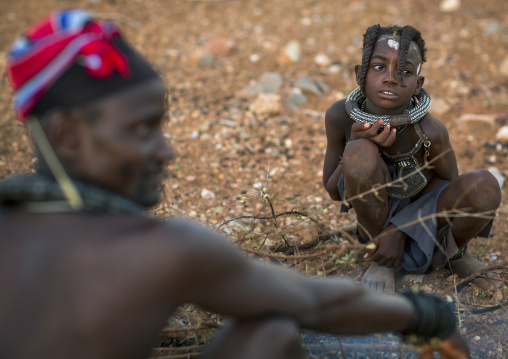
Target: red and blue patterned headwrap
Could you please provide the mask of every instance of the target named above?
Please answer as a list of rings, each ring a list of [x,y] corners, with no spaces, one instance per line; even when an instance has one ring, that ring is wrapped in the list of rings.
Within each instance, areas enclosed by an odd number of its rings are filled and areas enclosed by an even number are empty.
[[[136,52],[125,43],[121,37],[118,29],[112,22],[95,20],[90,12],[80,10],[66,10],[55,12],[30,28],[27,33],[16,40],[8,55],[7,64],[7,73],[11,84],[15,91],[14,108],[19,119],[24,122],[30,114],[38,108],[43,109],[42,113],[55,106],[70,107],[85,103],[114,90],[124,88],[128,85],[157,75],[154,69]]]

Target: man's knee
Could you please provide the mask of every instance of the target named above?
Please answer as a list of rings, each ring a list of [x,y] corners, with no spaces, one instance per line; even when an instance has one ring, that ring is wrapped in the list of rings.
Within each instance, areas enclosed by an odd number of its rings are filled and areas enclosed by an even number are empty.
[[[475,210],[475,212],[495,211],[499,206],[501,201],[501,191],[497,180],[487,169],[482,169],[464,174],[459,177],[457,192],[459,198],[463,195],[467,201],[467,206],[472,206]]]
[[[230,323],[213,341],[202,356],[205,359],[225,358],[245,359],[258,358],[275,359],[288,358],[286,359],[302,358],[302,353],[299,329],[295,321],[285,318],[269,318],[260,320]]]
[[[379,170],[379,150],[375,144],[372,141],[364,139],[361,139],[350,142],[344,150],[343,159],[343,169],[346,175],[350,178],[354,178],[355,180],[364,181],[367,179],[372,177]]]
[[[266,321],[260,329],[258,340],[265,343],[272,343],[275,351],[281,354],[281,358],[299,358],[301,354],[301,344],[299,327],[295,321],[285,318],[275,318]]]

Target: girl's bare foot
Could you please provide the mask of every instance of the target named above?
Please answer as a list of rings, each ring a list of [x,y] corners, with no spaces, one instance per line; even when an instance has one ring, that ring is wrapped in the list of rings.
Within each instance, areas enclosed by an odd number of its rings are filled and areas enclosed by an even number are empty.
[[[378,265],[376,262],[373,262],[367,270],[362,278],[362,284],[365,288],[369,288],[379,292],[392,293],[395,291],[395,268],[390,268],[383,266]]]

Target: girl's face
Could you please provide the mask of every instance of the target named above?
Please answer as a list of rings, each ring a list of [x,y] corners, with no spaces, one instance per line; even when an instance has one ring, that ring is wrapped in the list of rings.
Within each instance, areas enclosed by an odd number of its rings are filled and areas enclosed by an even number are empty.
[[[422,62],[419,50],[415,43],[411,41],[408,53],[405,68],[403,72],[404,85],[398,77],[398,63],[400,51],[400,39],[398,36],[386,35],[379,37],[375,45],[371,56],[368,70],[366,76],[365,87],[365,91],[367,99],[366,111],[374,114],[385,115],[402,114],[407,107],[412,96],[418,94],[424,82],[424,78],[419,76]]]

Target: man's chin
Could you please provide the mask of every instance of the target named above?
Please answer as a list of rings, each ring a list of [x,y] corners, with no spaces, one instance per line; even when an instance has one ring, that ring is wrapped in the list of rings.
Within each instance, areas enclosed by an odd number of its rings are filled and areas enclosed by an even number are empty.
[[[138,195],[130,197],[131,199],[140,205],[146,208],[149,208],[155,206],[159,203],[161,199],[160,193],[161,192],[158,191],[151,193],[146,193],[142,195]]]

